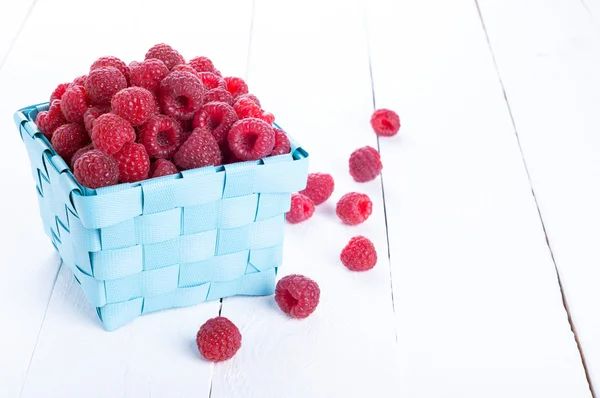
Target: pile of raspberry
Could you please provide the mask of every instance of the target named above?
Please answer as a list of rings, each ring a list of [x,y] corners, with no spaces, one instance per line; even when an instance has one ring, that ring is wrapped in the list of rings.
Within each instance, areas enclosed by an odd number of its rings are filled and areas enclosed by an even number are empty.
[[[199,56],[186,61],[180,53],[165,43],[151,47],[141,62],[133,61],[128,65],[117,57],[108,56],[99,58],[91,66],[87,75],[77,77],[73,82],[60,84],[51,94],[49,109],[38,113],[36,120],[37,127],[51,143],[54,150],[70,165],[75,177],[84,187],[97,188],[123,183],[130,183],[178,173],[184,170],[260,159],[266,157],[290,153],[290,142],[285,132],[273,126],[275,116],[264,110],[258,98],[249,92],[246,82],[240,77],[224,77],[208,57]]]

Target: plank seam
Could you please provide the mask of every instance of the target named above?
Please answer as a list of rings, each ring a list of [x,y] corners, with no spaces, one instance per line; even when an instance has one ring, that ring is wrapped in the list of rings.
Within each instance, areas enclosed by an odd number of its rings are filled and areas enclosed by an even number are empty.
[[[39,0],[34,0],[28,10],[26,15],[18,29],[17,32],[13,38],[5,55],[1,61],[0,64],[0,72],[13,49],[16,42],[22,31],[34,8],[38,1]]]

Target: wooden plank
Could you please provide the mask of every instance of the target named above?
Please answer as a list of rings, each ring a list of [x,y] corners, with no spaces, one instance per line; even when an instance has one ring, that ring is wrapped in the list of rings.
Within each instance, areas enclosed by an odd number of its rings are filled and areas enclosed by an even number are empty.
[[[395,303],[397,315],[401,388],[406,397],[590,397],[584,371],[561,299],[555,271],[545,239],[511,122],[474,2],[467,0],[451,1],[436,0],[412,1],[377,0],[369,3],[369,28],[376,106],[397,109],[404,121],[400,137],[381,140]],[[511,8],[496,35],[522,41],[526,31],[515,29],[515,19],[524,23],[534,32],[539,15],[522,16],[527,2],[498,0],[493,8]],[[523,64],[519,52],[508,56],[514,64]],[[536,107],[537,96],[525,99],[529,108]]]
[[[485,0],[479,3],[507,94],[546,230],[590,375],[597,392],[600,387],[600,342],[597,337],[600,332],[600,315],[598,311],[600,274],[597,265],[600,261],[600,254],[597,249],[600,233],[597,226],[600,222],[600,191],[598,183],[600,164],[598,157],[600,150],[600,121],[597,116],[600,105],[600,38],[596,27],[581,3],[564,0],[534,0],[529,2]],[[531,21],[535,21],[535,29],[531,29]]]
[[[6,0],[0,1],[0,67],[1,67],[12,45],[28,14],[34,5],[35,0],[12,1]]]

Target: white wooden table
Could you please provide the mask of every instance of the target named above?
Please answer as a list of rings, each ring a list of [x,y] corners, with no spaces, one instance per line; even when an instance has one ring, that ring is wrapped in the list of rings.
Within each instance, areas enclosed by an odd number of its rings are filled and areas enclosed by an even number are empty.
[[[315,397],[566,398],[593,397],[600,388],[600,131],[600,0],[303,0],[150,1],[0,0],[0,124],[3,134],[0,159],[2,219],[0,261],[0,397],[158,397],[271,398]],[[113,333],[104,332],[76,283],[42,231],[26,154],[12,121],[12,113],[20,107],[45,100],[56,84],[84,73],[99,55],[116,55],[127,61],[142,58],[147,47],[165,41],[187,56],[208,55],[225,74],[243,76],[265,105],[311,154],[311,171],[331,172],[337,181],[334,196],[308,223],[287,227],[282,275],[302,272],[320,283],[323,299],[316,313],[304,321],[291,320],[276,309],[272,297],[224,299],[221,312],[241,327],[244,346],[231,361],[215,365],[201,360],[194,346],[195,333],[204,320],[219,314],[219,301],[142,317]],[[376,268],[366,273],[350,273],[338,262],[339,251],[352,235],[370,236],[381,256]],[[360,227],[347,228],[335,219],[334,201],[350,190],[366,191],[375,203],[372,217]],[[382,178],[359,186],[346,171],[349,152],[363,145],[379,146],[384,164]],[[368,123],[374,106],[396,109],[404,122],[399,137],[377,140]]]

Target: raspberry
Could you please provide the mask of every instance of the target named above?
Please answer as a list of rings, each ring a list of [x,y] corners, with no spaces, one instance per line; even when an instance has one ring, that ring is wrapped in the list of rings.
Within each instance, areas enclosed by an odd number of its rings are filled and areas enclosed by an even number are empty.
[[[216,166],[221,164],[222,159],[222,155],[220,151],[219,146],[211,133],[207,130],[198,128],[194,130],[187,140],[178,150],[173,157],[173,162],[180,170],[184,170],[202,167],[210,165]]]
[[[111,103],[112,111],[127,121],[133,126],[137,126],[141,125],[148,120],[148,118],[155,114],[157,108],[155,99],[151,92],[141,87],[129,87],[121,90],[113,96]]]
[[[87,75],[83,75],[74,79],[72,83],[69,84],[68,88],[70,88],[76,86],[84,86],[85,82],[87,79]]]
[[[209,90],[217,88],[225,89],[225,81],[213,73],[209,72],[200,72],[198,74],[206,90]]]
[[[55,100],[60,100],[68,88],[70,83],[63,83],[58,85],[52,93],[49,102],[51,103]]]
[[[307,317],[315,311],[319,303],[320,295],[320,290],[318,284],[310,278],[297,274],[293,274],[284,277],[278,281],[275,291],[275,300],[280,308],[284,313],[288,314],[293,318],[302,319]]]
[[[85,91],[91,103],[94,104],[103,105],[110,104],[112,97],[121,90],[127,87],[127,82],[125,77],[118,69],[111,67],[98,67],[92,70],[91,70],[85,83]]]
[[[90,71],[99,67],[111,67],[115,68],[120,71],[125,78],[128,83],[130,82],[130,73],[131,71],[129,66],[124,62],[118,58],[113,56],[105,56],[97,59],[90,67]]]
[[[384,136],[389,137],[397,134],[400,128],[400,120],[398,115],[394,111],[386,109],[378,109],[372,114],[370,122],[373,129],[375,133],[379,136]]]
[[[110,105],[99,105],[88,108],[84,114],[83,119],[86,130],[91,137],[92,133],[93,125],[98,117],[102,115],[111,111]]]
[[[274,128],[275,136],[275,144],[273,149],[270,155],[273,156],[287,154],[291,151],[291,148],[289,139],[284,131],[280,129]]]
[[[170,158],[177,150],[181,144],[181,135],[182,129],[180,125],[176,120],[164,115],[156,115],[151,117],[148,121],[139,128],[138,141],[143,144],[151,158]]]
[[[175,165],[171,161],[164,159],[158,159],[152,163],[150,167],[150,178],[160,177],[163,176],[176,174],[179,172]]]
[[[82,125],[74,123],[68,123],[70,124],[65,124],[56,129],[52,136],[51,142],[56,153],[64,159],[66,163],[70,163],[70,161],[75,152],[89,143],[89,138]]]
[[[170,69],[179,64],[185,64],[185,60],[181,54],[170,46],[166,44],[161,44],[156,45],[149,49],[145,56],[145,60],[152,59],[159,59]]]
[[[312,200],[306,196],[299,193],[294,193],[296,194],[292,194],[290,210],[286,214],[286,220],[291,223],[295,224],[306,220],[312,217],[314,213],[314,204]]]
[[[189,72],[196,76],[200,78],[199,72],[189,65],[185,64],[180,64],[175,66],[171,69],[172,72],[177,71],[182,71]]]
[[[382,169],[382,165],[379,152],[375,149],[369,146],[365,146],[354,151],[349,158],[349,172],[356,182],[365,182],[373,180],[378,176]]]
[[[308,197],[317,205],[324,203],[332,195],[335,186],[333,177],[329,174],[325,173],[311,173],[308,175],[306,188],[299,193]]]
[[[155,94],[158,93],[161,81],[169,74],[169,70],[163,62],[157,59],[150,59],[131,66],[131,76],[130,80],[131,86],[136,86],[144,88]]]
[[[338,202],[336,206],[336,213],[343,223],[350,225],[357,225],[365,221],[372,214],[372,203],[369,197],[365,194],[353,192],[344,195]]]
[[[262,115],[259,117],[270,125],[272,125],[273,124],[275,120],[275,117],[272,113],[268,112],[262,112]]]
[[[74,164],[74,174],[76,179],[83,185],[93,189],[117,184],[119,178],[119,173],[116,162],[109,156],[99,150],[90,150],[79,157]]]
[[[215,70],[214,65],[210,59],[206,57],[202,56],[193,58],[189,61],[189,65],[193,67],[196,71],[201,72],[209,72],[214,73]]]
[[[208,320],[202,325],[197,333],[196,339],[196,343],[199,351],[203,357],[210,361],[217,362],[228,360],[234,356],[240,348],[242,343],[242,336],[237,326],[228,319],[220,316]]]
[[[67,121],[73,123],[83,123],[83,116],[88,107],[85,90],[82,86],[77,86],[77,85],[67,89],[61,99],[61,105],[62,111]]]
[[[248,86],[242,78],[236,77],[225,77],[224,79],[226,84],[226,88],[233,96],[235,98],[241,95],[248,93]]]
[[[160,83],[159,94],[159,102],[164,113],[169,116],[179,119],[190,119],[194,117],[194,113],[203,105],[204,88],[202,83],[199,78],[188,72],[175,71],[171,73]]]
[[[229,92],[221,88],[218,88],[207,91],[204,97],[204,104],[211,102],[224,102],[231,106],[235,105],[234,104],[234,98]]]
[[[84,154],[94,149],[93,144],[89,144],[77,150],[72,157],[70,162],[73,169],[74,169],[74,165],[79,158]]]
[[[211,132],[218,144],[222,144],[227,138],[228,133],[235,122],[237,122],[238,118],[233,108],[228,104],[221,102],[212,102],[203,106],[195,115],[193,121],[193,127],[206,129]]]
[[[136,134],[134,129],[126,120],[115,114],[107,113],[98,117],[93,125],[92,134],[92,140],[95,147],[105,152],[109,155],[112,155],[120,151],[124,144],[134,142],[136,138]]]
[[[41,132],[50,140],[55,130],[59,127],[67,123],[67,121],[64,116],[62,112],[61,105],[61,100],[54,100],[51,104],[48,111],[44,111],[39,113],[36,118],[36,124]]]
[[[260,107],[251,99],[247,98],[240,98],[235,101],[234,109],[239,119],[250,118],[262,118],[262,111]]]
[[[373,243],[368,239],[362,236],[357,236],[352,238],[342,251],[340,255],[340,259],[347,268],[353,271],[365,271],[371,269],[376,265],[377,259],[377,254]]]
[[[120,181],[124,183],[130,183],[140,181],[145,179],[148,177],[150,166],[150,160],[145,148],[142,144],[129,142],[124,144],[120,151],[113,155],[113,158],[117,164],[119,172]]]
[[[246,94],[244,94],[237,97],[236,100],[243,99],[241,98],[250,99],[253,101],[260,107],[261,107],[261,104],[259,100],[254,94],[248,93]]]
[[[273,150],[275,143],[275,132],[269,125],[260,119],[249,118],[240,120],[233,125],[228,134],[228,140],[229,146],[234,155],[240,159],[245,160],[256,160],[269,155]]]

